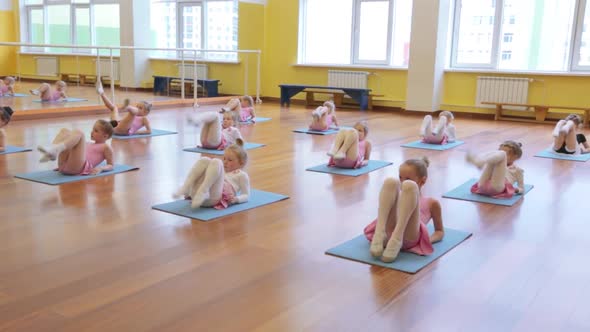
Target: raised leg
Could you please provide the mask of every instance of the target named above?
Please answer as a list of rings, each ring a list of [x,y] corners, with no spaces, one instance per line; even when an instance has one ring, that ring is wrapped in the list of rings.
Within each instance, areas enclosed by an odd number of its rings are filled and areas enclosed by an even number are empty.
[[[346,158],[350,160],[356,160],[358,157],[358,132],[354,129],[344,130],[344,141],[340,148],[334,156],[334,159],[342,159]]]
[[[395,225],[397,213],[397,203],[400,187],[399,179],[395,178],[386,178],[380,192],[377,221],[375,232],[371,243],[370,250],[372,256],[377,257],[381,257],[384,249],[384,244],[387,234],[387,229],[393,229]]]
[[[554,138],[553,147],[554,151],[558,150],[562,147],[565,142],[565,136],[562,132],[562,129],[566,122],[565,120],[562,120],[558,121],[552,133]]]
[[[56,156],[58,159],[58,166],[61,172],[65,174],[78,174],[83,167],[86,160],[85,149],[85,141],[84,134],[78,130],[71,131],[66,129],[62,129],[55,138],[52,145],[47,147],[38,147],[38,150],[42,152],[44,155],[41,159],[41,161],[55,160]]]
[[[191,207],[195,208],[203,206],[212,206],[218,203],[221,198],[223,188],[224,174],[223,165],[220,159],[211,159],[206,169],[200,186],[196,189],[192,195]]]
[[[494,151],[478,156],[469,156],[467,160],[479,168],[484,168],[479,180],[479,186],[482,187],[489,181],[493,190],[501,193],[505,187],[505,183],[507,168],[507,159],[505,151],[497,150],[499,151]]]
[[[420,136],[424,137],[431,136],[432,134],[432,116],[430,115],[426,115],[423,120],[420,131]]]
[[[201,130],[200,139],[201,137],[201,145],[204,147],[216,147],[221,143],[222,135],[221,115],[219,113],[210,111],[211,112],[204,112],[192,114],[188,117],[189,121],[190,122],[196,125],[202,125],[203,127]]]

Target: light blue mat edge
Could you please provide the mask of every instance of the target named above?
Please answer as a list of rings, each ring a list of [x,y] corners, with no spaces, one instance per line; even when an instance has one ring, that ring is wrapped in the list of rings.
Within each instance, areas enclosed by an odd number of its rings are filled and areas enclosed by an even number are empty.
[[[413,274],[416,273],[460,244],[470,237],[472,233],[457,230],[449,228],[445,228],[445,234],[443,240],[433,244],[434,251],[431,255],[425,256],[421,256],[413,253],[401,251],[394,263],[385,263],[373,257],[370,253],[370,242],[366,239],[365,235],[360,235],[352,239],[328,250],[324,254],[363,263],[401,271]],[[432,232],[433,227],[429,224],[429,231]]]
[[[300,133],[312,134],[317,135],[328,135],[337,133],[340,130],[338,129],[332,129],[324,131],[321,131],[311,130],[307,128],[297,128],[299,129],[294,129],[293,132]]]
[[[113,170],[95,175],[64,175],[56,171],[51,170],[38,172],[22,173],[14,175],[16,178],[51,185],[56,185],[74,182],[122,173],[140,169],[137,167],[120,164],[119,165],[115,165]]]
[[[200,153],[218,155],[222,155],[224,154],[224,150],[216,150],[199,148],[195,147],[196,148],[184,148],[183,151],[196,153]],[[248,141],[245,145],[245,150],[250,150],[262,147],[266,146],[264,145],[266,144],[254,143],[248,143]]]
[[[522,197],[530,192],[534,187],[533,185],[525,184],[525,194],[515,194],[512,198],[508,199],[499,199],[477,194],[470,193],[470,188],[478,179],[472,178],[459,186],[445,193],[442,197],[452,199],[484,203],[506,206],[512,206],[518,202]]]
[[[35,100],[33,100],[33,102],[40,103],[56,103],[71,102],[75,102],[88,101],[88,99],[80,98],[66,98],[68,99],[64,99],[56,101],[43,101],[39,99]]]
[[[388,166],[393,164],[392,162],[376,160],[369,160],[369,164],[363,167],[355,169],[351,169],[332,167],[327,166],[327,164],[323,164],[312,167],[306,169],[306,171],[318,172],[323,173],[340,175],[351,176],[358,176],[366,174],[371,172]]]
[[[29,94],[17,93],[15,93],[15,94],[11,96],[7,95],[4,95],[0,96],[0,98],[4,98],[19,97],[25,97],[30,96]]]
[[[272,118],[260,117],[256,117],[256,123],[266,122],[271,121]],[[244,122],[240,121],[240,124],[255,124],[251,121],[246,121]]]
[[[402,147],[424,149],[442,151],[447,150],[464,144],[466,142],[462,141],[456,141],[452,143],[448,143],[443,145],[437,144],[432,144],[424,143],[420,141],[416,141],[412,142],[401,145]]]
[[[546,158],[560,160],[577,161],[581,162],[585,162],[590,160],[590,154],[571,155],[565,154],[560,154],[556,152],[554,152],[548,149],[546,149],[536,154],[535,153],[535,157]]]
[[[129,139],[141,138],[158,136],[169,135],[178,134],[178,132],[172,131],[163,130],[155,129],[151,129],[151,134],[147,135],[116,135],[112,135],[113,139],[118,139],[122,140]]]
[[[17,147],[13,146],[7,146],[6,145],[5,150],[6,151],[0,152],[0,155],[10,154],[24,152],[32,151],[32,149],[28,148]]]
[[[171,202],[156,205],[152,206],[152,209],[192,219],[204,221],[208,221],[255,208],[285,200],[290,196],[253,189],[250,195],[249,201],[245,203],[237,204],[232,205],[225,209],[219,210],[212,208],[202,208],[194,210],[190,209],[190,200],[178,200]]]

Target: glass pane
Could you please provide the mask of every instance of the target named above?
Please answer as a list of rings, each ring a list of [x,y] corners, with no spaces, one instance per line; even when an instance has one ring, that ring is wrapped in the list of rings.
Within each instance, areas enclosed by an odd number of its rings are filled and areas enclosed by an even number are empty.
[[[164,48],[177,48],[176,41],[176,3],[165,3],[152,0],[150,11],[150,26],[151,44],[153,47]],[[164,57],[169,56],[173,57],[177,54],[174,52],[156,51],[154,55]]]
[[[500,50],[499,69],[565,71],[567,66],[576,0],[546,0],[542,1],[532,0],[505,0],[503,13],[502,32],[500,40]]]
[[[587,1],[586,4],[585,12],[581,38],[580,53],[579,66],[590,66],[590,1]]]
[[[407,67],[409,62],[409,48],[410,44],[411,22],[413,0],[395,0],[395,9],[393,21],[393,30],[392,53],[392,66]]]
[[[360,3],[359,49],[359,60],[363,61],[387,61],[387,56],[388,29],[389,23],[389,1],[376,1],[366,2]]]
[[[182,48],[190,48],[201,49],[202,38],[201,29],[201,21],[202,9],[200,5],[195,6],[182,6],[182,15],[183,23],[181,28],[182,38]]]
[[[85,46],[91,45],[90,15],[90,11],[89,8],[75,8],[75,22],[76,26],[75,40],[75,44]],[[80,49],[79,52],[90,52],[90,49]]]
[[[70,5],[52,5],[47,7],[48,33],[48,44],[71,44],[71,28]],[[71,50],[67,48],[50,47],[48,52],[62,53],[71,52]]]
[[[303,42],[305,53],[303,63],[309,63],[344,64],[350,64],[351,58],[351,45],[353,2],[352,0],[307,0],[306,16],[304,19],[305,28],[304,43]]]
[[[38,5],[43,3],[43,0],[25,0],[24,4],[27,5]]]
[[[234,1],[211,1],[206,3],[207,37],[207,42],[206,49],[225,50],[237,50],[237,28],[238,16]],[[209,53],[205,55],[208,59],[224,60],[237,60],[237,53]]]
[[[484,0],[462,0],[458,32],[455,34],[458,39],[457,46],[457,63],[464,64],[491,64],[493,35],[495,15],[495,5],[496,1]]]
[[[95,44],[99,46],[120,46],[120,34],[119,11],[119,4],[101,4],[93,6],[94,14],[94,23],[96,39]],[[107,50],[101,50],[100,54],[108,55],[111,53]],[[113,50],[113,55],[119,55],[119,50]]]
[[[29,11],[30,29],[30,43],[44,44],[44,34],[43,13],[43,9],[32,9]]]

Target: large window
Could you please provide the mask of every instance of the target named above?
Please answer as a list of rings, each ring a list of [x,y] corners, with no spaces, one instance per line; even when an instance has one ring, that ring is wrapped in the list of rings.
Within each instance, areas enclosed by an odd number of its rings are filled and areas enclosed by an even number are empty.
[[[368,65],[380,65],[400,67],[404,67],[408,64],[411,21],[412,0],[300,0],[299,63],[304,64]]]
[[[23,4],[25,16],[26,42],[40,44],[73,44],[83,46],[93,45],[108,46],[120,46],[119,11],[118,0],[24,0]],[[96,50],[78,48],[74,49],[51,47],[45,49],[33,46],[29,51],[42,51],[56,53],[96,53]],[[101,50],[101,54],[110,54],[105,50]],[[119,55],[119,51],[115,50],[112,54]]]
[[[452,57],[452,67],[461,68],[482,68],[511,71],[557,71],[590,70],[590,48],[586,46],[590,41],[587,28],[590,23],[590,5],[585,0],[456,0]]]
[[[237,50],[237,0],[151,0],[151,34],[152,46],[160,48],[176,48],[218,50]],[[232,61],[237,59],[236,53],[197,52],[197,57],[213,60],[223,60]],[[156,56],[179,57],[179,52],[161,52],[156,52]],[[185,57],[192,57],[193,52],[185,52]]]

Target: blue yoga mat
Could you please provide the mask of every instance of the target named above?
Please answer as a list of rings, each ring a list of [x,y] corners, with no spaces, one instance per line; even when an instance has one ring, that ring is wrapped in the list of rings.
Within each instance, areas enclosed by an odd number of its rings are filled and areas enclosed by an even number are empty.
[[[408,143],[401,145],[403,146],[401,147],[422,149],[435,150],[441,151],[451,149],[460,145],[464,144],[464,142],[462,141],[456,141],[452,143],[448,143],[443,145],[439,144],[432,144],[424,143],[420,141],[415,141],[413,142]]]
[[[26,148],[17,147],[13,146],[6,146],[4,151],[2,152],[0,152],[0,155],[15,153],[23,152],[32,151],[32,149]]]
[[[293,130],[293,132],[302,133],[304,133],[318,135],[327,135],[334,134],[338,133],[339,129],[330,129],[325,131],[321,131],[311,130],[308,128],[300,128]]]
[[[440,241],[433,244],[434,251],[431,255],[423,256],[408,252],[401,251],[395,261],[391,263],[383,263],[380,259],[372,257],[370,253],[370,243],[363,234],[353,239],[326,251],[326,254],[342,258],[364,263],[401,271],[414,274],[471,236],[471,233],[461,231],[448,228],[444,228],[444,238]],[[433,232],[433,226],[429,225],[430,232]]]
[[[183,149],[183,151],[190,152],[201,153],[217,155],[223,155],[225,151],[221,150],[217,150],[200,148],[201,147],[196,147],[194,148],[187,148]],[[246,150],[249,150],[259,148],[265,146],[264,144],[246,142],[244,146]]]
[[[206,208],[190,209],[191,200],[179,200],[168,203],[152,206],[153,209],[193,219],[207,221],[265,205],[287,199],[290,197],[284,195],[257,190],[251,190],[250,196],[248,202],[239,204],[230,205],[228,208],[219,210],[212,208]]]
[[[53,170],[28,173],[15,174],[15,177],[35,182],[38,182],[51,185],[56,185],[73,182],[96,178],[125,172],[140,169],[136,167],[126,165],[115,165],[113,170],[111,171],[102,172],[96,175],[65,175]]]
[[[129,135],[113,135],[113,138],[116,139],[124,140],[129,139],[142,138],[149,137],[166,135],[177,134],[177,132],[173,131],[162,130],[156,129],[151,129],[151,134]]]
[[[458,187],[444,194],[443,197],[461,200],[472,201],[492,204],[506,206],[512,206],[518,202],[523,196],[523,194],[515,194],[511,199],[493,198],[488,196],[477,194],[471,193],[470,189],[472,185],[479,181],[476,179],[471,179]],[[525,194],[532,190],[533,185],[529,185],[525,184]]]
[[[19,97],[25,97],[29,96],[29,94],[15,93],[11,96],[12,95],[4,95],[0,96],[0,98],[4,98]]]
[[[267,122],[271,120],[271,118],[261,117],[256,117],[256,123]],[[254,122],[250,121],[240,122],[242,124],[253,124]]]
[[[72,102],[76,102],[87,101],[87,99],[80,98],[76,98],[70,97],[71,98],[56,100],[58,101],[43,101],[39,99],[37,100],[33,100],[33,102],[40,103],[57,103]]]
[[[585,162],[589,160],[590,160],[590,154],[580,154],[574,155],[559,153],[553,151],[548,149],[546,149],[536,154],[535,157],[546,158],[574,161]]]
[[[348,169],[344,168],[330,167],[326,164],[319,165],[314,167],[308,168],[305,170],[309,171],[325,173],[335,174],[339,175],[352,176],[356,177],[390,165],[392,164],[391,162],[375,160],[369,160],[368,165],[357,169]]]

